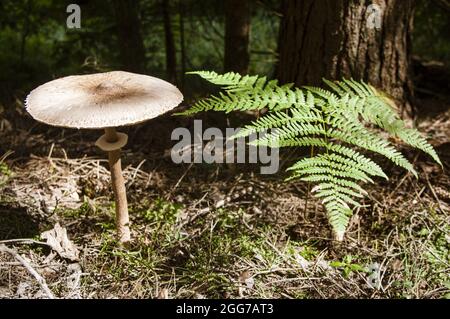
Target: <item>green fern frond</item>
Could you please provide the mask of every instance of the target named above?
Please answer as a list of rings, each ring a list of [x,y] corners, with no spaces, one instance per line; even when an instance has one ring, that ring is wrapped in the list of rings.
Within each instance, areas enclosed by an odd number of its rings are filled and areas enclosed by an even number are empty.
[[[205,111],[220,111],[228,113],[232,111],[237,111],[260,110],[265,108],[276,111],[289,108],[298,103],[305,103],[303,93],[299,90],[291,90],[293,84],[287,84],[280,86],[276,80],[267,81],[266,77],[250,76],[242,76],[232,72],[221,75],[215,72],[205,71],[200,71],[196,72],[190,72],[190,74],[196,74],[210,82],[224,88],[225,93],[220,93],[219,96],[214,96],[198,101],[189,109],[176,115],[191,115]]]
[[[294,139],[299,136],[318,135],[324,135],[326,132],[321,125],[306,123],[296,122],[292,121],[277,129],[273,132],[267,134],[252,143],[254,145],[270,145],[274,147],[280,147],[276,145],[278,145],[284,141]]]
[[[319,147],[328,147],[328,143],[325,139],[321,138],[309,137],[293,137],[295,138],[281,139],[280,138],[274,139],[260,139],[256,140],[251,143],[253,145],[261,145],[273,147],[295,147],[293,146],[302,147],[310,146]]]
[[[404,128],[404,129],[396,131],[396,135],[400,138],[406,143],[415,148],[419,149],[428,154],[438,163],[443,166],[435,150],[417,130],[413,129]]]
[[[287,169],[289,170],[293,170],[295,175],[299,177],[303,175],[320,174],[326,173],[335,176],[344,177],[366,182],[374,182],[363,170],[363,166],[356,167],[352,165],[353,161],[344,158],[334,154],[326,154],[320,155],[316,155],[318,156],[303,159],[299,161]]]
[[[280,137],[288,135],[292,135],[292,126],[294,126],[294,130],[300,129],[299,134],[302,135],[302,131],[306,130],[311,134],[312,126],[307,124],[323,123],[324,121],[320,114],[315,113],[312,109],[308,109],[292,108],[290,114],[280,111],[274,111],[263,116],[249,125],[247,125],[234,137],[244,137],[254,133],[265,131],[274,128],[280,128],[277,134]],[[314,129],[323,133],[323,128],[316,125]],[[301,124],[305,124],[307,126],[302,126]],[[300,127],[296,125],[300,123]]]
[[[329,122],[332,127],[326,132],[329,137],[338,139],[343,142],[353,145],[381,154],[389,159],[397,165],[406,169],[412,173],[417,177],[417,174],[410,162],[386,140],[374,133],[367,130],[362,124],[351,121],[347,118],[340,117],[338,116]]]
[[[360,165],[363,165],[367,173],[373,176],[379,176],[384,178],[387,180],[388,178],[379,165],[369,158],[356,151],[355,150],[340,144],[332,144],[330,143],[326,145],[328,150],[337,154],[340,154],[352,159]]]
[[[408,145],[421,150],[429,155],[438,163],[442,166],[440,159],[433,148],[417,130],[407,128],[404,122],[398,115],[389,103],[390,99],[384,94],[366,83],[349,80],[338,81],[334,83],[325,79],[323,81],[339,95],[344,99],[350,98],[348,105],[356,114],[360,114],[364,120],[381,128],[393,135],[399,138]],[[325,94],[326,90],[321,89],[317,94],[325,98],[329,99],[329,95]]]
[[[417,176],[412,164],[387,140],[374,130],[375,126],[391,135],[400,138],[403,142],[428,154],[437,162],[442,165],[434,149],[416,129],[408,129],[397,113],[389,97],[368,84],[352,79],[332,82],[324,79],[330,90],[314,87],[294,88],[289,84],[280,86],[276,80],[267,81],[266,77],[250,76],[242,76],[236,73],[218,74],[214,72],[200,71],[190,73],[197,74],[208,81],[223,88],[224,92],[199,101],[182,114],[189,115],[204,111],[220,111],[225,112],[268,109],[268,113],[243,128],[233,138],[245,137],[255,133],[266,133],[249,144],[273,147],[315,147],[316,155],[301,159],[287,169],[292,173],[286,180],[297,179],[315,184],[312,190],[315,196],[321,200],[326,210],[329,221],[338,239],[342,239],[349,222],[354,207],[362,206],[358,201],[368,194],[361,185],[368,182],[372,184],[374,176],[389,179],[380,166],[360,150],[375,152],[384,156],[397,165]]]
[[[201,77],[211,83],[228,89],[234,89],[238,87],[252,87],[257,81],[259,77],[257,76],[242,76],[237,73],[231,72],[223,74],[219,74],[213,71],[195,71],[193,72],[187,72],[187,74],[199,75]],[[265,82],[265,77],[259,78]]]

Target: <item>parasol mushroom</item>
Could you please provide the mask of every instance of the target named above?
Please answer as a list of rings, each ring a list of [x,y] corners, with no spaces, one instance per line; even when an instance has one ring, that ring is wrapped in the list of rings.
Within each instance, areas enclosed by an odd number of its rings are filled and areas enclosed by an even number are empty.
[[[44,84],[33,90],[26,99],[26,108],[33,118],[41,122],[54,126],[73,128],[104,129],[105,133],[96,142],[97,146],[108,153],[113,192],[115,196],[116,210],[116,222],[119,241],[123,243],[130,241],[130,233],[126,191],[121,167],[120,150],[127,144],[127,134],[116,132],[116,127],[135,124],[157,117],[179,105],[183,99],[181,92],[173,85],[160,79],[149,76],[120,71],[64,77]]]

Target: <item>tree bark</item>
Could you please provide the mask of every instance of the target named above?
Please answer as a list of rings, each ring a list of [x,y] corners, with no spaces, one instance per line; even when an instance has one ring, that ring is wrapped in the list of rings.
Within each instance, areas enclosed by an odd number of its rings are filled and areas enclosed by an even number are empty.
[[[175,44],[170,16],[169,5],[170,5],[169,0],[162,0],[161,5],[163,16],[165,36],[166,61],[166,70],[168,81],[175,84],[177,83],[176,62],[176,51]]]
[[[185,85],[186,62],[186,54],[185,37],[184,16],[184,12],[186,8],[187,7],[183,5],[183,0],[179,0],[178,6],[179,12],[179,24],[180,40],[181,72],[181,89],[183,92]]]
[[[249,60],[250,60],[249,51],[250,16],[250,0],[225,0],[225,43],[224,68],[225,72],[233,71],[242,74],[248,74]]]
[[[145,73],[146,69],[145,56],[145,51],[141,31],[141,24],[139,16],[138,1],[132,0],[114,0],[113,2],[115,11],[117,26],[117,30],[122,68],[127,71],[139,73]]]
[[[349,78],[366,81],[388,93],[403,105],[408,112],[410,111],[409,103],[413,97],[412,84],[410,78],[410,59],[412,24],[415,0],[305,0],[301,1],[291,0],[283,0],[281,9],[283,16],[280,28],[279,43],[279,63],[277,67],[277,76],[281,82],[293,82],[297,85],[321,85],[321,78],[334,79]],[[377,5],[379,9],[380,25],[370,24],[370,19],[376,17],[368,8],[372,3]]]
[[[24,19],[22,35],[21,35],[20,56],[20,68],[23,68],[24,64],[27,37],[29,36],[30,30],[30,17],[32,10],[32,2],[29,0],[25,3],[26,9],[26,14]]]

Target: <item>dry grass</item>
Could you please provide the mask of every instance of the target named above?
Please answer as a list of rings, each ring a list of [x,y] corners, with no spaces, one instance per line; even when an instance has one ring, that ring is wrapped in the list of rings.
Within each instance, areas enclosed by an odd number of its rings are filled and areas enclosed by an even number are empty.
[[[183,166],[173,164],[160,153],[150,154],[127,152],[124,157],[125,168],[134,241],[128,251],[116,246],[114,236],[113,203],[109,189],[109,174],[101,157],[75,159],[66,157],[64,139],[50,147],[51,151],[44,155],[42,149],[49,150],[49,145],[42,141],[42,135],[29,135],[28,144],[33,152],[42,155],[20,158],[14,154],[0,160],[0,242],[19,251],[44,278],[55,295],[61,298],[390,298],[437,298],[450,297],[449,225],[450,183],[447,173],[450,153],[447,149],[450,121],[448,115],[438,119],[439,125],[421,124],[435,138],[434,143],[446,166],[444,171],[421,156],[412,156],[420,172],[418,180],[391,166],[386,167],[391,180],[370,186],[364,209],[357,211],[343,243],[334,243],[321,205],[309,196],[306,206],[307,185],[300,183],[283,183],[280,179],[260,177],[254,167],[233,167],[200,164]],[[6,253],[0,253],[0,298],[45,298],[38,284],[23,266]],[[59,258],[45,245],[19,241],[3,241],[20,238],[38,238],[40,233],[58,222],[67,228],[70,237],[81,250],[81,260],[75,263]],[[372,267],[379,268],[377,285],[369,285]],[[17,137],[5,131],[3,138],[16,146]]]

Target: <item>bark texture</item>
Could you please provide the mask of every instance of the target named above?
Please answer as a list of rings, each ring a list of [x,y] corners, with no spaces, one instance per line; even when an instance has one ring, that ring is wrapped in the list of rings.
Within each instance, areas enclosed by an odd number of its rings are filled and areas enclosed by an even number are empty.
[[[176,52],[175,43],[170,16],[170,9],[169,4],[170,6],[169,0],[161,0],[161,7],[163,16],[165,36],[166,63],[166,70],[168,81],[174,84],[178,83],[177,82],[176,74]]]
[[[364,80],[382,89],[396,99],[407,104],[412,99],[412,84],[409,76],[410,70],[410,59],[412,24],[414,5],[414,0],[306,0],[299,1],[292,0],[283,0],[281,11],[283,15],[280,29],[279,42],[279,63],[277,69],[277,76],[283,82],[293,82],[297,85],[320,85],[323,77],[330,79],[352,78],[356,80]],[[372,23],[377,16],[377,12],[380,14],[380,28]],[[376,4],[380,10],[376,11],[371,10],[370,4]]]
[[[139,16],[138,1],[132,0],[115,0],[113,1],[117,24],[117,31],[122,68],[127,71],[139,73],[145,73],[146,70],[145,65],[145,50],[142,37],[141,28],[141,24]]]
[[[250,60],[249,51],[250,18],[250,0],[225,0],[225,43],[224,68],[225,72],[233,71],[242,74],[248,74],[249,60]]]

